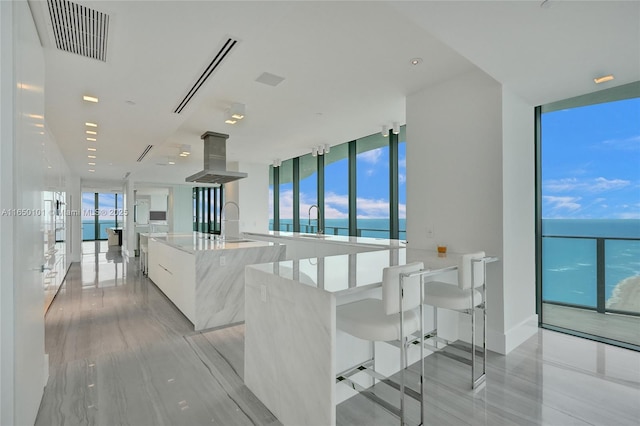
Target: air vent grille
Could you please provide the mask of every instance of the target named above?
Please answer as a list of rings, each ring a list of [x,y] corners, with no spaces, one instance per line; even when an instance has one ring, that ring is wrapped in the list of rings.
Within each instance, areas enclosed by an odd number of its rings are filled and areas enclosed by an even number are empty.
[[[56,47],[61,50],[106,62],[106,52],[109,24],[109,15],[66,0],[48,0],[48,7],[51,20]]]
[[[214,57],[208,66],[190,89],[182,100],[178,105],[173,112],[180,114],[194,96],[211,75],[219,66],[239,41],[229,37]]]
[[[149,152],[153,147],[153,145],[148,145],[144,150],[139,157],[138,156],[137,162],[141,162],[144,158]]]

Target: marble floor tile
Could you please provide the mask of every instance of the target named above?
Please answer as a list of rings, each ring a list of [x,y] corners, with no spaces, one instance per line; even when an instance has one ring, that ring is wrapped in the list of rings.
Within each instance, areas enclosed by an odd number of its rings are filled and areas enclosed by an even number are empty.
[[[46,349],[50,356],[50,375],[36,422],[37,426],[78,425],[112,426],[117,425],[147,426],[164,425],[280,425],[280,421],[244,386],[244,324],[194,333],[193,326],[140,271],[136,262],[114,264],[98,246],[95,254],[84,256],[84,264],[73,264],[46,316]],[[426,378],[425,383],[426,425],[558,425],[637,425],[640,418],[640,353],[541,329],[537,334],[506,356],[489,353],[486,385],[475,391],[470,390],[470,369],[439,352],[425,359]],[[397,418],[360,394],[337,406],[337,425],[396,425]],[[398,392],[379,382],[372,390],[393,403],[398,403]],[[420,404],[408,398],[408,418],[417,422]],[[418,363],[406,374],[411,387],[418,388]]]

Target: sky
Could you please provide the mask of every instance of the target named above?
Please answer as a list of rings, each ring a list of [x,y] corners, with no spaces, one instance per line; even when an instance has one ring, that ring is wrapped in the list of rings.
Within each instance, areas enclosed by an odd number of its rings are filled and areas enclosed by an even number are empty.
[[[110,215],[115,209],[115,200],[116,194],[112,193],[101,193],[98,198],[99,220],[114,221],[115,217]],[[81,211],[82,220],[85,221],[92,219],[95,208],[95,194],[83,192],[82,195],[82,213]],[[122,194],[118,194],[118,208],[119,210],[123,208]]]
[[[542,115],[542,218],[583,219],[640,219],[640,98],[625,100],[551,112]]]
[[[389,219],[389,150],[387,146],[366,151],[357,155],[356,168],[358,219]],[[348,162],[346,158],[325,165],[325,219],[348,219]],[[302,224],[307,224],[309,217],[309,209],[312,205],[317,204],[317,172],[300,181],[300,219]],[[406,216],[406,144],[401,141],[399,145],[399,217],[403,220]],[[292,219],[293,213],[293,187],[291,183],[280,185],[280,219]],[[311,224],[315,226],[316,213],[314,208],[311,214]],[[272,204],[273,193],[269,198]],[[270,211],[272,215],[273,210],[271,205]]]

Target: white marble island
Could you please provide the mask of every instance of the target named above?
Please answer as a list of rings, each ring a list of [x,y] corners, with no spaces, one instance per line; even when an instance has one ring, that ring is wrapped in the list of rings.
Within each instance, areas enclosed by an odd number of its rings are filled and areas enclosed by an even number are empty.
[[[364,359],[361,355],[370,356],[369,345],[336,329],[336,306],[363,298],[380,296],[383,267],[422,261],[426,269],[443,270],[443,277],[455,278],[455,270],[460,256],[453,253],[441,257],[434,251],[399,248],[306,259],[290,260],[246,267],[245,370],[244,383],[278,418],[284,425],[336,425],[336,404],[343,398],[337,393],[336,374]],[[397,359],[393,357],[393,364],[397,366]]]
[[[244,267],[250,265],[277,261],[284,258],[285,246],[275,243],[247,240],[214,240],[212,235],[193,232],[186,234],[169,234],[148,238],[148,276],[158,287],[194,325],[196,331],[236,323],[244,320]]]

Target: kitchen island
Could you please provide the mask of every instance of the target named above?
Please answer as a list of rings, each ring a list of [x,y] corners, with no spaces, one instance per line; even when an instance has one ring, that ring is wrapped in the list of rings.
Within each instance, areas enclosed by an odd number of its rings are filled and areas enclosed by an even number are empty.
[[[156,285],[193,324],[196,331],[235,323],[243,321],[245,311],[244,266],[284,260],[285,246],[277,243],[244,239],[224,240],[214,239],[212,234],[195,233],[156,235],[148,238],[148,276]]]
[[[339,395],[344,389],[337,389],[336,374],[372,356],[369,344],[336,329],[336,306],[369,297],[380,298],[383,267],[422,261],[426,269],[443,271],[438,279],[454,283],[457,279],[456,270],[460,255],[451,253],[441,257],[434,251],[403,248],[390,249],[304,259],[296,259],[246,267],[245,370],[244,383],[278,418],[284,425],[336,425],[336,404],[351,394]],[[398,371],[397,355],[392,354],[388,374]],[[419,351],[413,346],[408,354],[410,362],[416,362]],[[376,348],[377,361],[385,348],[381,345]],[[383,367],[382,362],[376,361],[376,368]]]

